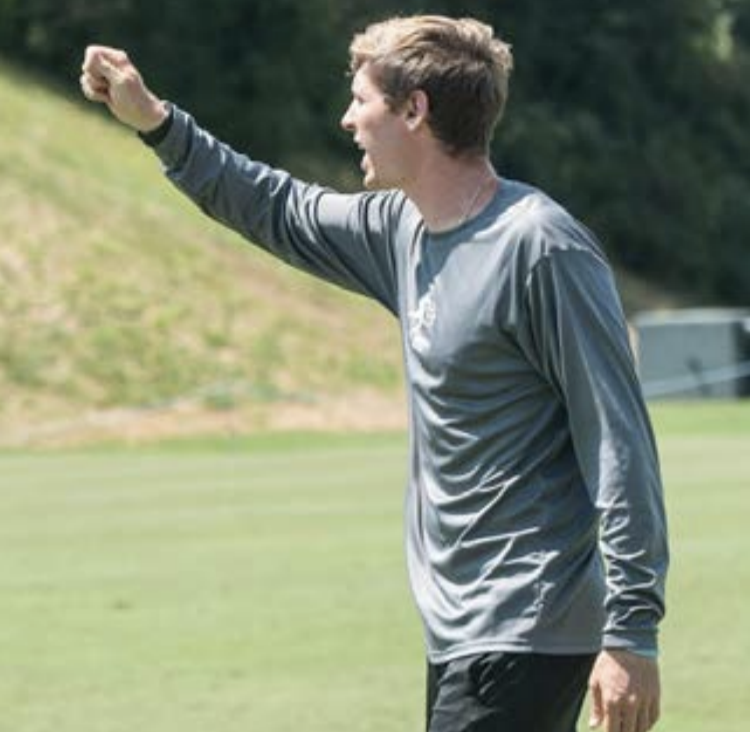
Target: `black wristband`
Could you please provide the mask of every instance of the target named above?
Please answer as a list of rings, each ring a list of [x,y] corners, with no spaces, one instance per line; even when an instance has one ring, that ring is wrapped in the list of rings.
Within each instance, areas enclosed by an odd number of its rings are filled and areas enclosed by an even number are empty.
[[[158,127],[147,132],[139,132],[137,133],[141,140],[147,145],[151,147],[155,147],[165,139],[171,128],[174,120],[174,111],[172,105],[168,104],[168,114]]]

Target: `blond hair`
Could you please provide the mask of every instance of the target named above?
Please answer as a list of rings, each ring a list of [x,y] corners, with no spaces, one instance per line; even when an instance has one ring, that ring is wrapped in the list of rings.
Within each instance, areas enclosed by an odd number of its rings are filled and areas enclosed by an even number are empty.
[[[350,46],[350,71],[355,73],[366,65],[368,72],[381,89],[392,109],[401,110],[413,91],[423,90],[429,99],[428,123],[433,133],[451,155],[487,154],[495,127],[502,117],[508,94],[508,84],[513,64],[510,46],[495,36],[492,27],[474,19],[455,19],[433,15],[421,15],[387,20],[370,25],[362,33],[355,35]]]

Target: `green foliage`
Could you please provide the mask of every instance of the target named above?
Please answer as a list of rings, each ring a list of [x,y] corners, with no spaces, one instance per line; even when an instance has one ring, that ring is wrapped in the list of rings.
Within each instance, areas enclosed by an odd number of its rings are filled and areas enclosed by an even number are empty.
[[[743,252],[750,218],[746,202],[750,193],[750,137],[744,132],[750,115],[750,87],[746,84],[750,43],[750,3],[746,0],[635,0],[626,4],[592,0],[558,0],[553,7],[541,0],[476,0],[469,12],[493,24],[514,46],[517,66],[508,116],[495,145],[495,155],[504,174],[531,180],[550,191],[597,231],[617,263],[666,286],[687,291],[696,302],[742,303],[750,286],[750,264]],[[127,48],[156,90],[191,110],[205,126],[235,145],[248,147],[253,155],[301,174],[351,186],[355,170],[353,151],[336,124],[347,100],[346,49],[351,33],[371,20],[396,13],[424,12],[421,1],[229,0],[209,5],[199,0],[0,0],[0,49],[73,85],[85,44],[99,42]],[[434,0],[428,11],[461,16],[470,10],[458,0]]]
[[[509,168],[542,184],[565,201],[598,232],[615,259],[632,271],[642,272],[666,285],[688,290],[695,302],[743,302],[750,282],[744,251],[747,228],[747,208],[737,204],[750,193],[749,144],[747,136],[740,133],[746,122],[750,94],[740,75],[747,52],[738,41],[730,54],[716,37],[723,18],[718,5],[700,0],[670,0],[658,3],[632,2],[625,6],[594,1],[568,0],[556,4],[555,13],[531,11],[538,3],[526,3],[508,29],[519,59],[514,101],[497,152]],[[511,3],[499,5],[494,17],[499,20]]]

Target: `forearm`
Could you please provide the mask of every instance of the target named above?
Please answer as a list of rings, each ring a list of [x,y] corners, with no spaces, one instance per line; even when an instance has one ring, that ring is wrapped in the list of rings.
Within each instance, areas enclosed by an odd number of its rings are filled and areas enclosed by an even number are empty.
[[[644,517],[648,511],[649,519],[634,527],[628,526],[622,517],[622,513],[605,510],[602,514],[601,547],[605,562],[608,591],[606,602],[607,620],[603,637],[603,648],[628,650],[644,655],[655,656],[658,648],[657,633],[658,626],[665,613],[665,579],[668,561],[666,530],[662,519],[663,513],[656,505],[634,512],[627,510],[628,515]]]
[[[171,104],[168,118],[160,128],[140,138],[152,146],[164,165],[166,174],[175,185],[207,214],[236,231],[248,241],[263,248],[289,264],[335,284],[374,298],[393,311],[395,304],[395,265],[388,234],[394,199],[388,195],[343,195],[297,180],[287,173],[258,162],[236,152],[199,127],[188,114]]]
[[[630,361],[626,343],[611,344],[608,358],[594,376],[582,376],[571,389],[577,408],[571,419],[571,428],[581,469],[600,517],[600,547],[604,561],[608,591],[605,605],[608,619],[604,632],[603,642],[604,648],[630,650],[644,654],[655,654],[657,649],[657,627],[665,612],[665,580],[668,563],[667,527],[657,449],[647,412]]]
[[[264,246],[283,258],[288,258],[288,254],[282,251],[289,237],[284,231],[280,231],[278,222],[286,208],[295,204],[290,198],[292,181],[289,175],[252,160],[234,151],[200,128],[189,115],[174,106],[170,106],[170,117],[165,126],[149,135],[140,135],[151,145],[163,164],[167,177],[186,195],[208,215],[233,229],[247,239]]]
[[[605,648],[629,650],[654,655],[657,649],[657,627],[665,612],[665,580],[668,563],[667,527],[657,447],[646,408],[636,378],[627,344],[624,326],[613,323],[609,327],[611,339],[607,346],[608,355],[596,373],[580,371],[570,379],[568,394],[575,406],[571,411],[570,426],[581,469],[600,518],[600,549],[604,560],[608,591],[605,605],[608,619],[602,641]],[[592,340],[597,344],[604,336],[600,332]],[[611,335],[621,332],[619,339]]]
[[[600,549],[604,560],[608,591],[605,606],[608,620],[604,631],[603,644],[605,648],[630,650],[644,654],[655,654],[657,649],[657,627],[665,612],[665,580],[668,562],[667,528],[657,450],[648,415],[631,365],[626,343],[610,342],[609,353],[596,374],[581,372],[571,379],[568,394],[575,406],[571,411],[570,422],[573,440],[583,475],[600,518]]]

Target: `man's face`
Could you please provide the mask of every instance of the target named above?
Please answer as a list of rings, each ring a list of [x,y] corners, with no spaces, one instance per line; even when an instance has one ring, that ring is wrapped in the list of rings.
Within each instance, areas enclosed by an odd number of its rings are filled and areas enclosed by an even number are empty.
[[[342,128],[353,134],[355,144],[364,152],[361,163],[365,187],[369,189],[402,188],[405,181],[405,162],[409,148],[408,127],[405,121],[405,114],[396,112],[390,109],[382,92],[369,74],[366,65],[359,69],[353,78],[352,87],[352,101],[341,121]]]

